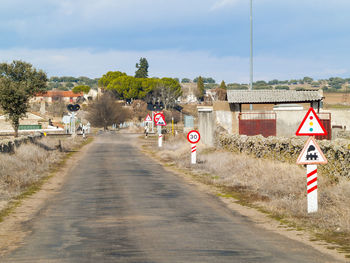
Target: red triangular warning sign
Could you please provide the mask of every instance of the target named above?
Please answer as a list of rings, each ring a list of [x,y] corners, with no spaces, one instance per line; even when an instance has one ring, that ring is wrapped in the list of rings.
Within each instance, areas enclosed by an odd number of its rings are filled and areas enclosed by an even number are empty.
[[[158,120],[157,119],[156,125],[162,126],[166,126],[166,123],[163,115],[161,115]]]
[[[298,158],[296,163],[299,164],[326,164],[327,160],[317,143],[314,137],[309,137],[301,153]]]
[[[306,114],[298,129],[296,133],[297,136],[304,136],[323,135],[327,135],[327,132],[316,113],[313,108],[310,108]]]
[[[148,114],[144,120],[146,122],[152,122],[152,119],[149,114]]]

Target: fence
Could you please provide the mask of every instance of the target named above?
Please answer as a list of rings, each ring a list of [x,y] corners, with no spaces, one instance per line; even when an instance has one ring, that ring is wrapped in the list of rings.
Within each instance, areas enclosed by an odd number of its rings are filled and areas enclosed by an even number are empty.
[[[272,136],[276,136],[276,113],[240,113],[238,117],[239,119],[239,134],[241,135],[245,135],[252,136],[261,134],[261,135],[265,137]]]
[[[324,140],[322,139],[331,140],[332,138],[332,134],[331,117],[331,113],[319,113],[317,114],[320,120],[327,132],[327,135],[323,136],[316,136],[314,137],[318,140]]]

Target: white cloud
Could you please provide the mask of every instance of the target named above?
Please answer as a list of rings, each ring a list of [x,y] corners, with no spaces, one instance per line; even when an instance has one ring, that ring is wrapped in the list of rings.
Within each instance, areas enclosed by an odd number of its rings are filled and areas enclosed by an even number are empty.
[[[211,10],[215,10],[222,9],[228,7],[233,6],[239,2],[241,1],[239,0],[218,0],[212,5]]]

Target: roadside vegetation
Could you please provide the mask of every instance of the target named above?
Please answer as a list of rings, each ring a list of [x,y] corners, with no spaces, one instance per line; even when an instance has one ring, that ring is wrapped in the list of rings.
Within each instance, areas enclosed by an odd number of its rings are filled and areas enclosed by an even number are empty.
[[[69,138],[46,137],[40,140],[40,144],[42,147],[30,143],[21,145],[13,154],[0,154],[0,221],[16,206],[21,199],[36,192],[41,186],[64,162],[75,150],[91,141],[91,139],[84,140],[81,137]],[[53,150],[45,150],[43,146],[49,148]],[[61,151],[59,147],[59,141],[61,141]]]
[[[144,146],[146,150],[150,152],[167,165],[174,167],[192,175],[194,179],[206,184],[215,186],[220,192],[219,196],[231,198],[240,204],[256,208],[261,211],[278,220],[285,225],[298,230],[306,230],[312,232],[316,238],[335,244],[328,247],[350,254],[350,181],[345,178],[329,178],[318,174],[319,196],[319,212],[312,214],[307,214],[306,181],[305,169],[299,166],[284,163],[277,161],[258,159],[241,154],[235,154],[219,149],[205,147],[199,143],[197,150],[197,165],[190,165],[190,145],[185,138],[185,136],[168,139],[161,150],[154,149],[155,142],[148,141]]]

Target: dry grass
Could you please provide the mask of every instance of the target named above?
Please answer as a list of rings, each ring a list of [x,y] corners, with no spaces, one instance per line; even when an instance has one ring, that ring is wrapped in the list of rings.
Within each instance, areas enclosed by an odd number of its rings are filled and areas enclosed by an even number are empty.
[[[7,201],[19,195],[29,187],[49,175],[49,168],[54,165],[60,162],[65,154],[60,152],[57,150],[51,151],[47,151],[35,145],[29,143],[21,146],[17,149],[14,154],[0,154],[0,201]],[[58,144],[58,140],[62,140],[62,145],[65,150],[71,150],[82,143],[82,138],[78,137],[74,139],[70,138],[56,138],[49,137],[41,139],[40,142],[54,149]]]
[[[241,203],[256,207],[276,218],[298,228],[305,228],[314,231],[320,238],[343,245],[346,252],[350,253],[350,181],[345,178],[333,179],[318,174],[319,198],[319,212],[312,214],[307,214],[306,191],[306,169],[300,166],[268,160],[258,159],[211,148],[206,148],[202,145],[197,146],[198,151],[197,158],[198,164],[190,166],[190,145],[184,138],[170,139],[164,146],[162,150],[155,153],[164,161],[174,164],[182,168],[189,169],[196,175],[195,177],[203,182],[217,186],[224,192],[224,196],[231,197],[238,197]]]

